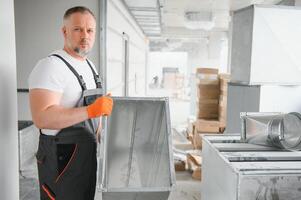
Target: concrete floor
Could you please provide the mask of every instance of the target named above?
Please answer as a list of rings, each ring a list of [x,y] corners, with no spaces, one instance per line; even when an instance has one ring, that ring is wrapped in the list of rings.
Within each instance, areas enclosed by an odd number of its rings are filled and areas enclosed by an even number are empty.
[[[176,172],[176,185],[173,189],[170,195],[168,200],[200,200],[201,198],[201,182],[196,180],[193,180],[190,173],[186,171],[182,172]],[[20,178],[20,200],[38,200],[39,196],[38,183],[36,179],[28,179]],[[101,199],[100,194],[101,193],[97,193],[95,199],[99,200]]]
[[[187,171],[182,171],[184,172],[176,172],[176,185],[172,192],[171,192],[170,196],[168,200],[200,200],[201,198],[201,181],[195,180],[191,178],[191,174]]]
[[[168,199],[169,200],[200,200],[201,198],[201,181],[195,180],[191,178],[191,173],[188,172],[188,171],[185,171],[181,172],[176,172],[176,185],[173,189]],[[96,195],[96,200],[101,200],[100,193],[99,193],[97,194]]]

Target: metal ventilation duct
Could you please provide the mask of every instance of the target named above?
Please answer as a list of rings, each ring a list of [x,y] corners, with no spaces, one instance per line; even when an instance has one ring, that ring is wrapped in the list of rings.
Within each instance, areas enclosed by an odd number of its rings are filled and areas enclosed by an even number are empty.
[[[189,29],[197,30],[198,29],[209,30],[213,28],[214,27],[214,23],[212,15],[212,12],[206,11],[188,11],[186,12],[185,13],[185,27]]]
[[[124,0],[125,3],[131,13],[145,34],[145,35],[150,36],[160,36],[161,34],[161,18],[160,1],[156,0]]]
[[[114,97],[114,108],[112,113],[108,120],[108,126],[107,133],[103,135],[103,141],[101,145],[101,152],[103,152],[103,161],[100,166],[100,176],[102,192],[102,200],[115,200],[119,199],[126,200],[167,200],[173,185],[175,184],[175,177],[173,164],[170,122],[168,99],[164,98],[145,98],[123,97]]]

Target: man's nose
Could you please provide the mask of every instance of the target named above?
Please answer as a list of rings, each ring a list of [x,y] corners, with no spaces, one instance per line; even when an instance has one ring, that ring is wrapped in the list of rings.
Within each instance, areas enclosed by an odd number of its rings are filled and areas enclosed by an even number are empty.
[[[82,33],[81,36],[83,38],[88,38],[88,34],[89,36],[88,31],[89,30],[83,29],[81,33]]]

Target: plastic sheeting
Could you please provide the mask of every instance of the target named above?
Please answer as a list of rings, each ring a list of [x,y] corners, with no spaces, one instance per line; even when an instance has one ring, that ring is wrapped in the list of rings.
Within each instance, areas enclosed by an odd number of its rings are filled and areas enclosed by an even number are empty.
[[[35,157],[38,147],[39,136],[39,132],[37,128],[33,125],[31,125],[19,131],[19,150],[20,170],[20,175],[27,178],[33,178],[37,179],[37,174],[36,157]]]
[[[172,153],[170,124],[168,102],[165,98],[120,98],[114,98],[114,106],[113,111],[108,120],[108,127],[107,132],[104,136],[104,142],[101,149],[104,153],[104,157],[102,167],[103,176],[101,177],[102,197],[105,200],[117,199],[130,200],[136,200],[167,199],[169,195],[171,188],[175,181]]]
[[[38,174],[35,155],[38,147],[39,133],[38,129],[33,125],[26,127],[20,127],[19,133],[19,166],[20,180],[19,178],[20,184],[20,200],[36,200],[40,198],[39,189]]]

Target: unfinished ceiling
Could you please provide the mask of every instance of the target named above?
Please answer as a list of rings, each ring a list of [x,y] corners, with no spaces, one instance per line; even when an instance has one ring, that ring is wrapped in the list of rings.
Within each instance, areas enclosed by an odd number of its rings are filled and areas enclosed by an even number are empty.
[[[161,13],[160,2],[157,0],[124,0],[125,3],[136,20],[139,25],[142,29],[146,36],[160,36],[161,32]]]
[[[254,4],[277,4],[282,0],[124,0],[130,11],[146,35],[150,37],[174,37],[181,38],[206,36],[208,31],[227,31],[228,29],[230,18],[230,11],[236,10]]]
[[[141,28],[145,34],[150,40],[150,50],[153,51],[163,50],[164,49],[173,51],[182,50],[193,49],[193,44],[197,45],[201,43],[208,42],[212,36],[221,35],[227,35],[231,18],[230,13],[233,11],[255,4],[264,4],[268,5],[277,4],[282,0],[124,0],[125,3]],[[295,0],[284,0],[289,2]]]

